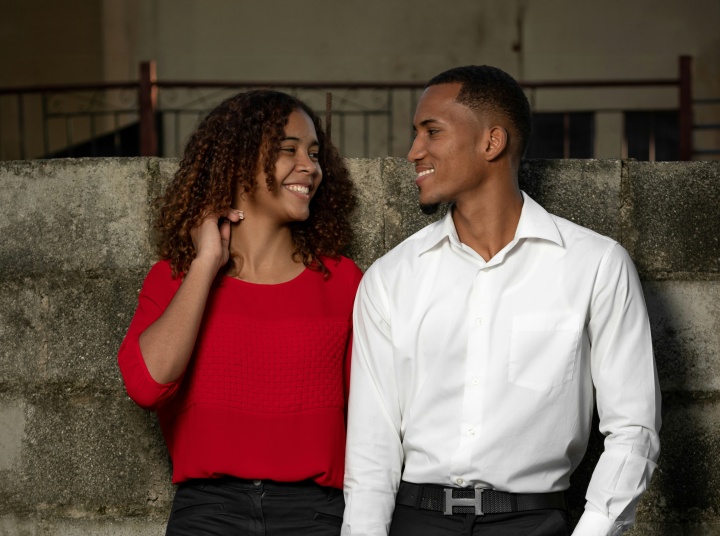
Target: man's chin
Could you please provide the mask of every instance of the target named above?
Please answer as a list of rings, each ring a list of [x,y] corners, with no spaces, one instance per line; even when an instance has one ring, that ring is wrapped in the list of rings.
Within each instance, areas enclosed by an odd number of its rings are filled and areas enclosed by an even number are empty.
[[[426,215],[433,215],[437,213],[439,209],[440,205],[440,203],[425,204],[421,202],[419,206],[422,212]]]

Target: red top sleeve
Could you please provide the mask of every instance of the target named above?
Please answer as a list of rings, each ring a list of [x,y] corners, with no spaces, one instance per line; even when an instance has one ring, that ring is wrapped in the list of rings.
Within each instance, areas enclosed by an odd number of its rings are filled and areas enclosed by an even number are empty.
[[[182,376],[174,382],[163,384],[156,382],[149,373],[139,346],[139,336],[160,317],[167,307],[181,284],[181,278],[172,279],[170,263],[162,261],[153,266],[146,277],[138,298],[138,306],[132,319],[127,333],[119,349],[118,362],[128,394],[132,400],[145,409],[156,410],[175,395],[182,380]]]

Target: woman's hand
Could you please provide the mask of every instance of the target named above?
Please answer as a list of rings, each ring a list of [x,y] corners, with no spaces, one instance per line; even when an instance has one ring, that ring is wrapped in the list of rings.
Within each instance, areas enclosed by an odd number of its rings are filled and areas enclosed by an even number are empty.
[[[230,222],[237,223],[245,217],[241,210],[229,209],[223,213],[209,215],[190,231],[197,257],[193,261],[178,290],[163,314],[140,335],[139,340],[140,349],[150,375],[157,383],[166,383],[176,381],[183,373],[191,356],[197,337],[212,283],[219,269],[229,261]]]
[[[191,230],[191,236],[196,253],[196,259],[206,262],[215,267],[215,273],[226,264],[230,257],[229,247],[231,223],[237,223],[245,217],[242,211],[230,208],[223,213],[210,214]]]

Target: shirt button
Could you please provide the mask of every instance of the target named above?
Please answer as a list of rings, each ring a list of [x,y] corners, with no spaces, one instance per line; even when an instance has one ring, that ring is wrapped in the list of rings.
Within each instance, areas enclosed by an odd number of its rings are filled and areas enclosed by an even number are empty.
[[[475,377],[472,380],[472,384],[476,385],[479,384],[479,378]]]
[[[482,326],[484,323],[484,319],[482,318],[477,318],[476,320],[476,324],[480,326]]]
[[[473,429],[469,429],[468,431],[468,435],[470,436],[474,436],[475,434],[475,430]]]
[[[461,478],[457,478],[459,479],[456,479],[457,484],[462,485],[464,484],[464,480]]]

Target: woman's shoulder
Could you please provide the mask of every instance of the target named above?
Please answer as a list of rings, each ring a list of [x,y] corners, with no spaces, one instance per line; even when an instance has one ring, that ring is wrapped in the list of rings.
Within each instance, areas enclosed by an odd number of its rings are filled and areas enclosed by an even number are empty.
[[[153,264],[147,275],[147,279],[169,280],[174,279],[172,276],[172,266],[170,260],[159,260]]]
[[[172,266],[169,260],[160,260],[151,267],[145,278],[143,285],[143,290],[152,292],[156,292],[162,288],[174,293],[180,285],[182,281],[182,274],[173,277]]]

